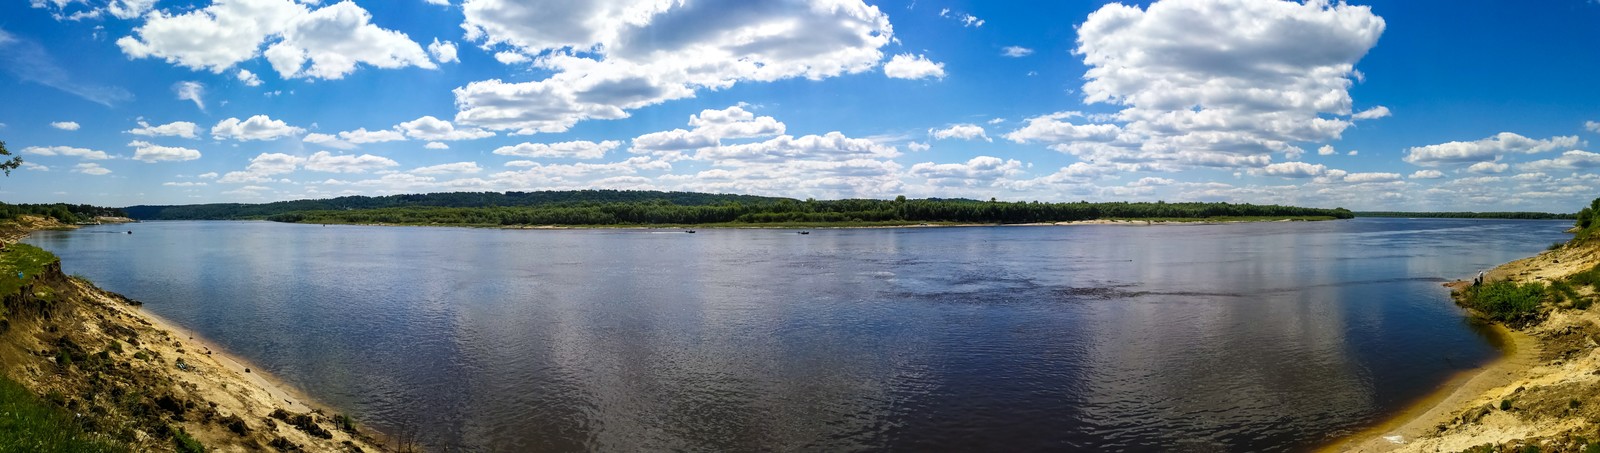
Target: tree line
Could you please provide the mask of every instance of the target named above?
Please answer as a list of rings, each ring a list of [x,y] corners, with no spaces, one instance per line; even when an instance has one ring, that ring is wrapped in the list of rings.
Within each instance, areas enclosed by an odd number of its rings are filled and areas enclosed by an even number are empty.
[[[95,217],[105,216],[114,217],[125,217],[125,212],[120,209],[79,204],[75,205],[62,203],[48,204],[9,204],[0,202],[0,219],[11,220],[23,215],[30,215],[53,218],[64,223],[82,223],[94,221]]]
[[[1347,210],[1268,205],[1217,203],[1116,202],[1100,203],[1079,202],[1063,203],[981,201],[961,199],[876,200],[872,199],[806,200],[767,198],[724,201],[703,193],[702,204],[683,204],[667,198],[643,199],[636,201],[575,200],[527,206],[486,206],[474,207],[414,206],[361,209],[327,209],[284,212],[270,215],[264,219],[283,222],[490,225],[649,225],[825,223],[904,223],[927,222],[984,223],[1026,223],[1076,221],[1102,219],[1196,219],[1252,217],[1289,218],[1351,218],[1354,214]]]
[[[1549,220],[1576,219],[1578,215],[1569,213],[1523,212],[1409,212],[1387,211],[1359,211],[1354,213],[1358,217],[1405,218],[1465,218],[1488,219],[1526,219]]]
[[[172,206],[168,205],[141,205],[124,208],[132,218],[144,220],[231,220],[264,219],[270,216],[292,212],[372,209],[414,207],[445,207],[468,208],[517,206],[540,206],[579,202],[610,203],[638,203],[663,201],[679,205],[696,206],[729,203],[759,204],[781,200],[780,198],[740,195],[650,191],[612,190],[578,190],[574,191],[503,192],[459,192],[378,196],[347,196],[329,199],[301,200],[256,204],[228,203]]]

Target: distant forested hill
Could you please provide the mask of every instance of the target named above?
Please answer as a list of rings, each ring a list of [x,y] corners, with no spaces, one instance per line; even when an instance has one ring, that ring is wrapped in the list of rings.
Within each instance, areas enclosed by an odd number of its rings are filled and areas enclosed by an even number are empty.
[[[1353,213],[1358,217],[1382,217],[1405,218],[1466,218],[1499,219],[1577,219],[1577,214],[1571,214],[1536,212],[1399,212],[1377,211],[1363,211]]]
[[[120,209],[86,205],[77,205],[60,203],[50,204],[14,204],[0,203],[0,220],[14,219],[22,215],[34,215],[53,218],[64,223],[77,223],[93,221],[95,217],[105,216],[112,217],[125,217],[125,212]]]
[[[877,224],[931,222],[987,223],[1027,223],[1109,219],[1310,218],[1352,218],[1349,210],[1223,203],[1085,203],[998,202],[961,199],[882,200],[856,199],[818,201],[768,197],[676,192],[588,190],[582,191],[488,193],[446,193],[373,197],[352,196],[323,200],[306,200],[259,204],[218,204],[179,206],[133,206],[125,209],[133,218],[155,220],[264,219],[283,222],[479,225],[552,225],[761,224],[807,223],[828,224]]]
[[[732,203],[758,204],[776,201],[780,198],[751,196],[677,192],[607,190],[581,190],[575,191],[508,192],[462,192],[396,195],[375,197],[361,196],[348,196],[329,199],[288,201],[260,204],[243,204],[233,203],[167,206],[140,205],[124,208],[131,218],[143,220],[231,220],[264,219],[270,216],[292,212],[309,211],[354,210],[413,207],[479,208],[484,207],[527,207],[579,203],[639,203],[663,201],[668,203],[687,206]]]

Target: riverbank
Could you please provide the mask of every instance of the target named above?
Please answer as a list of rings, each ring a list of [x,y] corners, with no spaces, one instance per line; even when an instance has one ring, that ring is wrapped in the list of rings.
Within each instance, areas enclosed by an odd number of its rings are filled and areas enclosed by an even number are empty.
[[[1176,225],[1208,225],[1267,222],[1295,222],[1339,220],[1335,217],[1319,216],[1252,216],[1248,217],[1166,218],[1139,219],[1135,218],[1116,218],[1054,222],[1011,223],[931,222],[910,221],[852,222],[788,222],[754,223],[735,222],[692,224],[654,224],[556,225],[513,225],[458,223],[400,223],[284,222],[288,223],[357,226],[408,226],[485,228],[519,230],[576,230],[599,229],[642,230],[660,229],[665,230],[731,229],[866,229],[899,228],[974,227],[992,227],[1110,225],[1141,226]]]
[[[1496,324],[1496,329],[1505,333],[1513,345],[1501,359],[1450,381],[1438,391],[1384,423],[1332,445],[1327,450],[1370,452],[1505,451],[1537,446],[1540,451],[1586,451],[1600,441],[1600,353],[1600,314],[1585,304],[1551,304],[1547,301],[1538,320],[1512,329]],[[1562,281],[1600,266],[1600,241],[1577,242],[1496,267],[1484,275],[1487,282],[1542,283]],[[1445,284],[1458,296],[1473,283],[1463,280]],[[1594,288],[1577,287],[1575,295],[1587,301],[1596,296]]]
[[[199,337],[139,308],[141,303],[98,288],[86,280],[61,274],[59,259],[30,245],[8,243],[0,255],[7,290],[0,316],[0,372],[72,417],[86,434],[131,451],[185,449],[198,444],[215,451],[277,450],[338,451],[383,451],[387,449],[349,419],[334,412]],[[27,218],[0,231],[61,227],[43,219]]]

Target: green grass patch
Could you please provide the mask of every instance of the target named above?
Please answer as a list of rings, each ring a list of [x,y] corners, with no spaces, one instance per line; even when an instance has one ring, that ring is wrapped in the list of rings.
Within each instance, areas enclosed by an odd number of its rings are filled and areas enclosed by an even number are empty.
[[[1567,277],[1566,281],[1578,286],[1589,286],[1600,292],[1600,264],[1593,268]]]
[[[1499,281],[1480,286],[1470,287],[1463,293],[1463,305],[1476,310],[1491,319],[1504,322],[1516,322],[1528,320],[1537,315],[1539,307],[1548,294],[1545,283],[1533,282],[1522,284],[1505,281]]]
[[[32,392],[8,378],[0,377],[0,452],[126,452],[131,450],[125,445],[84,432],[70,415],[35,396]]]
[[[48,265],[59,259],[49,252],[34,246],[25,244],[9,244],[4,251],[0,251],[0,295],[12,294],[19,290],[25,281],[43,272]]]

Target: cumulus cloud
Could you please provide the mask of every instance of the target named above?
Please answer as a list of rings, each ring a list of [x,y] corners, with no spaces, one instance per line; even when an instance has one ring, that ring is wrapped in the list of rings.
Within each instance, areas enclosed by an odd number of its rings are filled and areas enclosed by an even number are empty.
[[[1018,58],[1027,56],[1033,54],[1034,50],[1029,48],[1017,46],[1007,46],[1002,49],[1002,55],[1007,57]]]
[[[1413,173],[1409,177],[1412,179],[1439,179],[1445,176],[1441,171],[1429,169],[1431,170],[1419,170]]]
[[[1270,176],[1278,176],[1288,178],[1307,178],[1322,175],[1326,173],[1327,169],[1324,165],[1318,164],[1310,164],[1302,162],[1286,162],[1267,165],[1263,169],[1263,173]]]
[[[480,172],[482,169],[476,162],[457,162],[416,168],[409,172],[413,174],[426,175],[455,174],[471,174]]]
[[[1323,145],[1317,149],[1317,154],[1323,156],[1332,155],[1336,153],[1335,148],[1330,145]]]
[[[428,142],[424,147],[425,149],[436,150],[445,150],[450,148],[447,144],[440,142]]]
[[[356,130],[339,132],[338,135],[339,139],[345,142],[356,144],[380,143],[394,141],[401,141],[405,140],[405,135],[396,130],[383,130],[369,131],[363,127]]]
[[[983,127],[973,124],[957,124],[941,129],[929,129],[929,135],[936,140],[954,139],[971,140],[980,138],[986,141],[993,141],[987,135]]]
[[[677,129],[646,134],[633,139],[632,148],[634,152],[668,151],[683,151],[718,146],[723,139],[751,138],[775,136],[786,132],[786,125],[769,116],[757,116],[740,105],[736,105],[720,110],[707,109],[690,116],[688,123],[692,130]]]
[[[497,135],[493,132],[475,128],[457,129],[452,123],[430,116],[424,116],[414,120],[401,123],[395,127],[403,132],[405,136],[413,139],[436,141],[474,140]]]
[[[174,136],[192,139],[198,138],[198,134],[200,130],[199,126],[195,123],[184,121],[178,121],[158,126],[153,126],[142,120],[136,121],[139,126],[126,132],[136,135],[157,137],[160,136]]]
[[[501,155],[523,157],[555,158],[594,159],[602,158],[605,154],[621,145],[620,141],[608,140],[597,143],[588,141],[573,141],[549,144],[539,143],[523,143],[512,146],[503,146],[493,151],[494,154]]]
[[[384,157],[367,154],[355,155],[335,155],[326,151],[320,151],[304,159],[302,166],[306,170],[322,172],[343,173],[364,173],[400,165],[393,160]]]
[[[265,115],[256,115],[242,121],[237,118],[229,118],[221,121],[211,128],[211,135],[217,140],[230,139],[243,141],[260,140],[274,140],[303,133],[304,129],[291,126],[280,120],[274,120]]]
[[[1496,174],[1505,172],[1510,168],[1509,164],[1485,161],[1473,164],[1466,169],[1469,172],[1481,174]]]
[[[236,79],[238,80],[247,86],[252,87],[260,86],[263,83],[257,75],[246,69],[240,69],[236,74]]]
[[[898,54],[891,58],[889,62],[884,65],[883,69],[885,76],[892,78],[907,79],[944,78],[945,74],[942,63],[933,62],[922,55]]]
[[[1370,172],[1366,173],[1351,173],[1343,177],[1344,182],[1355,184],[1386,183],[1401,180],[1402,176],[1398,173],[1376,172]]]
[[[73,172],[98,176],[108,174],[112,172],[111,170],[107,169],[96,163],[81,163],[74,166]]]
[[[428,47],[428,51],[438,63],[446,63],[459,62],[457,45],[453,42],[447,41],[440,42],[436,37]]]
[[[931,149],[931,145],[927,143],[919,142],[910,142],[906,145],[908,150],[915,152],[927,151]]]
[[[1085,101],[1123,106],[1106,124],[1073,123],[1063,114],[1034,118],[1026,127],[1006,137],[1018,142],[1041,142],[1084,159],[1133,163],[1157,163],[1169,170],[1192,166],[1260,168],[1270,163],[1270,154],[1298,155],[1303,152],[1295,143],[1336,140],[1350,124],[1353,105],[1348,90],[1356,73],[1354,66],[1376,43],[1386,24],[1367,7],[1317,1],[1302,3],[1273,0],[1166,0],[1153,3],[1147,9],[1114,3],[1100,8],[1078,27],[1077,53],[1089,67],[1082,89]]]
[[[199,187],[208,186],[208,183],[202,182],[185,181],[183,182],[165,182],[161,185],[171,187]]]
[[[356,145],[340,139],[337,135],[320,133],[308,133],[302,139],[303,142],[326,147],[341,149],[355,149]]]
[[[116,42],[124,54],[132,58],[158,58],[183,67],[220,73],[241,62],[264,56],[282,78],[340,79],[362,65],[381,68],[436,67],[421,46],[402,33],[372,25],[370,13],[350,1],[342,1],[329,6],[314,9],[291,0],[231,0],[215,2],[205,7],[177,14],[155,11],[145,16],[144,23]]]
[[[1016,160],[1004,160],[990,156],[977,156],[964,163],[937,164],[929,162],[916,164],[910,167],[908,174],[928,178],[930,183],[936,185],[956,185],[971,186],[991,183],[1000,178],[1014,176],[1022,173],[1025,164]]]
[[[1600,154],[1579,150],[1570,150],[1555,158],[1532,161],[1519,166],[1526,170],[1549,171],[1576,170],[1584,170],[1600,168]]]
[[[802,78],[815,80],[871,70],[882,58],[881,48],[893,38],[887,14],[858,0],[831,0],[812,2],[651,2],[612,0],[542,4],[497,0],[467,0],[461,4],[468,39],[483,47],[538,57],[531,64],[551,75],[529,82],[478,81],[455,90],[458,123],[525,134],[563,132],[581,120],[627,118],[630,110],[693,96],[702,89],[724,89],[740,83]]]
[[[1585,129],[1591,132],[1600,133],[1600,121],[1586,121],[1584,125]]]
[[[1541,140],[1528,138],[1514,133],[1503,132],[1490,137],[1470,142],[1453,141],[1446,143],[1409,148],[1403,161],[1422,166],[1436,166],[1442,164],[1454,164],[1493,161],[1509,154],[1534,154],[1578,146],[1582,143],[1576,136],[1559,136]]]
[[[162,146],[143,141],[135,140],[127,145],[135,148],[134,160],[149,163],[168,161],[186,161],[198,159],[202,156],[198,150],[186,148]]]
[[[32,146],[22,149],[21,153],[43,156],[52,156],[75,157],[86,160],[102,160],[111,159],[110,155],[102,151],[90,149],[64,146],[57,146],[45,147]]]
[[[71,131],[75,131],[81,128],[80,127],[79,123],[74,122],[70,121],[63,121],[61,122],[54,122],[50,123],[51,127],[62,130]]]

